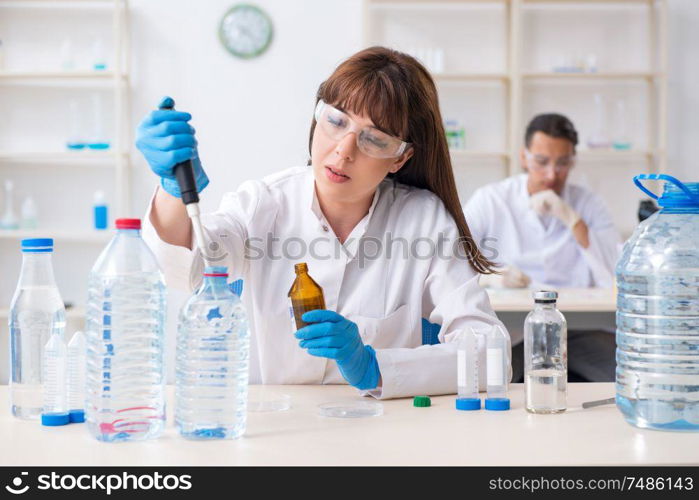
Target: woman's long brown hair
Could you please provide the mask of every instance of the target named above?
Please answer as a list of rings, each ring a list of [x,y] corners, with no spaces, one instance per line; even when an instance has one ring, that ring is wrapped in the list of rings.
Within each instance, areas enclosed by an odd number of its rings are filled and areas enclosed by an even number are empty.
[[[426,189],[438,196],[455,221],[466,256],[474,270],[483,274],[494,273],[493,263],[483,256],[474,241],[464,216],[458,195],[434,82],[427,70],[414,58],[406,54],[383,47],[371,47],[358,52],[340,64],[329,78],[319,86],[317,99],[370,118],[376,126],[412,144],[414,154],[397,173],[388,175],[400,183]],[[309,145],[310,152],[316,121],[312,121]]]

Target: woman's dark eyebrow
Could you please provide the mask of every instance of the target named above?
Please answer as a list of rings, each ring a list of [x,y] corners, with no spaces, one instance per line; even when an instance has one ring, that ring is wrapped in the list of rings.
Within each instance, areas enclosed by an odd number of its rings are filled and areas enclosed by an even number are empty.
[[[375,129],[384,133],[390,136],[392,136],[393,135],[389,132],[373,124],[372,125],[368,125],[368,127]],[[348,112],[343,108],[339,106],[332,106],[336,109],[349,116]]]

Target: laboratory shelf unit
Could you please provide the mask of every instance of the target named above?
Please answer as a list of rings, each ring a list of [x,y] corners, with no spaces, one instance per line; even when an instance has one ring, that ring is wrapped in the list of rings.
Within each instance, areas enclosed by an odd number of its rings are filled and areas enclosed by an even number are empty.
[[[465,132],[465,146],[450,152],[462,202],[487,179],[495,180],[521,172],[520,155],[526,125],[535,114],[550,112],[562,113],[572,120],[579,134],[577,169],[589,187],[598,190],[609,207],[621,232],[627,234],[636,224],[635,213],[639,197],[629,179],[637,172],[666,172],[667,97],[667,0],[457,0],[439,1],[417,0],[364,0],[364,44],[387,46],[413,55],[422,61],[433,76],[439,92],[442,117],[461,126]],[[598,100],[609,130],[610,147],[590,149],[598,118],[595,105]],[[629,143],[618,140],[624,134]],[[611,147],[615,142],[621,146],[618,150]]]
[[[126,75],[118,75],[110,71],[8,71],[0,71],[0,82],[6,83],[18,80],[83,80],[88,81],[92,80],[101,81],[117,78],[126,78]]]
[[[20,239],[49,237],[54,239],[54,271],[63,300],[80,306],[86,302],[88,273],[100,252],[113,236],[113,219],[130,216],[130,149],[133,142],[130,118],[130,37],[129,0],[0,0],[0,35],[3,53],[0,59],[0,103],[5,119],[0,125],[0,210],[6,211],[5,182],[9,180],[14,184],[14,213],[20,223],[19,229],[0,229],[0,275],[7,277],[0,287],[0,308],[8,308],[21,264]],[[93,199],[98,191],[104,192],[108,208],[109,230],[93,230]],[[22,205],[29,197],[33,199],[38,217],[37,230],[21,221]],[[91,144],[94,148],[72,149],[73,130],[79,130],[81,142]]]
[[[105,244],[111,239],[112,235],[111,231],[103,230],[99,230],[79,232],[42,230],[0,230],[0,239],[18,240],[30,238],[54,238],[54,243],[59,242],[92,243],[101,244]]]

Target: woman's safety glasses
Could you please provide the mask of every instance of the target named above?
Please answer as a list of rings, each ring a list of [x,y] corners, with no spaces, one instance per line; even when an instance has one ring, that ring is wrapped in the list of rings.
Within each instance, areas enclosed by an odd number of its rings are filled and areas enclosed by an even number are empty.
[[[568,155],[557,158],[555,162],[550,158],[546,156],[532,153],[528,150],[525,150],[525,155],[527,166],[531,169],[539,171],[543,171],[547,166],[552,165],[554,169],[554,171],[558,173],[569,170],[575,163],[575,155]]]
[[[317,123],[325,134],[332,139],[338,141],[353,131],[356,135],[356,141],[358,149],[368,156],[380,159],[397,157],[404,153],[410,144],[379,130],[373,126],[361,127],[345,113],[319,99],[314,115]]]

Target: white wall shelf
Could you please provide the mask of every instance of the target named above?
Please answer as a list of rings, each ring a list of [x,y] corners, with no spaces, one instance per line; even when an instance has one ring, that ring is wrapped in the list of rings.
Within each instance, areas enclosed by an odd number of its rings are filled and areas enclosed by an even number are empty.
[[[583,80],[612,80],[639,79],[648,80],[664,76],[660,73],[646,72],[623,72],[611,73],[589,72],[582,72],[578,73],[574,72],[533,72],[531,73],[523,73],[521,77],[528,80],[539,79],[553,79],[574,80],[578,79]]]
[[[486,1],[364,0],[364,45],[383,45],[430,59],[434,53],[443,54],[442,71],[432,74],[439,92],[442,117],[464,127],[466,151],[450,151],[461,196],[464,201],[477,186],[521,172],[520,155],[526,125],[536,113],[559,112],[571,117],[579,132],[578,172],[592,188],[600,192],[609,206],[622,233],[628,232],[635,224],[635,210],[628,209],[640,197],[629,180],[633,174],[645,171],[662,172],[666,171],[667,112],[667,0],[502,0]],[[624,100],[626,134],[633,144],[630,150],[591,150],[586,148],[595,130],[594,93],[602,96],[610,130]],[[587,72],[556,72],[554,68],[568,65],[583,66],[582,60],[595,69]],[[584,167],[588,162],[596,166],[587,173]],[[611,143],[616,129],[607,131]],[[596,61],[588,62],[591,53]]]
[[[0,80],[50,79],[51,80],[61,79],[98,80],[108,80],[120,77],[125,79],[128,75],[118,75],[111,71],[0,71]]]
[[[435,73],[431,75],[437,81],[461,82],[484,81],[506,81],[509,79],[509,75],[502,73],[465,73],[461,74],[455,73],[450,74],[446,73]]]
[[[109,9],[121,0],[0,0],[0,8],[42,9],[87,9],[91,8],[96,9]]]
[[[34,152],[22,151],[18,152],[0,151],[0,163],[8,163],[59,164],[67,163],[78,166],[90,166],[95,165],[111,167],[115,167],[115,161],[117,156],[127,157],[129,153],[123,152],[119,154],[113,151],[85,150],[77,151],[50,151]]]
[[[104,230],[100,231],[97,230],[85,232],[55,231],[48,229],[44,230],[40,229],[32,230],[4,230],[0,229],[0,240],[18,240],[30,238],[52,238],[57,241],[84,243],[95,243],[103,244],[108,242],[113,235],[111,231]]]
[[[463,160],[473,158],[493,158],[506,160],[509,158],[509,154],[504,151],[492,151],[464,150],[450,149],[450,155],[453,161]]]
[[[0,73],[0,106],[11,124],[0,128],[0,188],[4,180],[11,179],[15,184],[14,213],[20,218],[22,201],[31,195],[37,207],[39,230],[0,230],[0,275],[16,277],[21,261],[19,240],[27,238],[52,237],[60,247],[70,245],[70,252],[57,252],[54,259],[54,271],[64,299],[77,304],[84,304],[87,273],[101,250],[112,238],[113,219],[130,215],[130,147],[133,142],[130,120],[130,53],[129,0],[28,0],[16,1],[0,0],[0,27],[7,32],[3,37],[4,65]],[[97,135],[109,142],[109,150],[65,150],[69,132],[70,105],[73,101],[79,103],[80,129],[88,142],[100,116],[103,128]],[[92,230],[93,194],[98,190],[104,192],[108,208],[109,230]],[[0,306],[7,307],[15,285],[15,278],[9,278],[0,287]],[[99,55],[90,43],[101,43],[106,70],[92,70]],[[75,70],[61,70],[64,40],[70,48],[69,59]],[[81,314],[79,309],[73,309],[68,314]],[[47,175],[52,168],[61,171]]]

